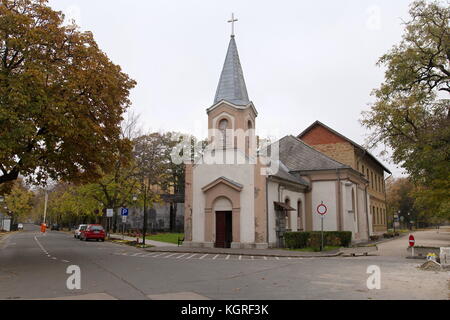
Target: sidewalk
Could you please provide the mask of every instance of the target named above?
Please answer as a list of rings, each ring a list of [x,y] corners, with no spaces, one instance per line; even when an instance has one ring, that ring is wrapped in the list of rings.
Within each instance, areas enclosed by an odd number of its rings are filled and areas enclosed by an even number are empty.
[[[146,239],[146,245],[151,245],[155,247],[167,247],[165,248],[177,247],[177,245],[170,243],[161,242],[152,240]],[[119,240],[136,241],[137,238],[139,239],[139,243],[142,243],[143,241],[142,237],[136,237],[123,236],[120,234],[112,234],[111,232],[110,237],[110,238]]]
[[[326,252],[308,252],[294,251],[279,249],[234,249],[212,248],[199,248],[179,247],[175,246],[158,247],[150,248],[146,249],[146,251],[153,252],[188,253],[218,254],[231,255],[254,256],[277,257],[294,257],[298,258],[331,257],[336,257],[341,255],[343,253],[339,250],[335,250]]]

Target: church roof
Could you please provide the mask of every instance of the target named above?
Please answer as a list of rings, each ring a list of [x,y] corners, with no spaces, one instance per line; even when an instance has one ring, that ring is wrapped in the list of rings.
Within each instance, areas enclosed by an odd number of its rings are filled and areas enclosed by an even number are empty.
[[[281,162],[288,168],[290,172],[297,171],[310,171],[325,170],[346,169],[350,169],[352,168],[334,160],[304,143],[299,139],[293,136],[287,136],[278,141],[279,145],[279,157]]]
[[[250,102],[248,95],[243,73],[236,44],[235,37],[232,35],[229,45],[227,54],[214,101],[214,105],[224,100],[238,106],[247,106]]]

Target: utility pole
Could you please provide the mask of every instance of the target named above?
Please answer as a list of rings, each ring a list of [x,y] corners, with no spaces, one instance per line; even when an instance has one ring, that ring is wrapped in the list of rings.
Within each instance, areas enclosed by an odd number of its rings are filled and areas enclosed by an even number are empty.
[[[43,223],[46,224],[46,216],[47,210],[48,194],[46,189],[44,190],[45,194],[45,198],[44,209],[44,214]]]
[[[148,178],[144,178],[144,187],[143,185],[144,191],[144,203],[143,222],[143,247],[145,247],[146,238],[147,228],[147,202],[148,184]]]

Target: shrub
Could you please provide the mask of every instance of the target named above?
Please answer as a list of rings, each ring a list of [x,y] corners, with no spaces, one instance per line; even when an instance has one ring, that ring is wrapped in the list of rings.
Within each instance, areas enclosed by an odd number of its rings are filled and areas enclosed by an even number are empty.
[[[292,249],[298,249],[307,247],[311,247],[315,249],[320,249],[321,243],[321,231],[314,231],[312,232],[291,232],[285,233],[285,247]],[[336,246],[349,247],[351,243],[352,237],[352,232],[346,231],[324,231],[324,246]]]
[[[379,240],[380,237],[377,235],[374,235],[370,236],[370,238],[371,241],[375,241]]]
[[[287,232],[289,233],[285,233],[285,246],[290,249],[303,248],[308,246],[307,242],[309,238],[310,234],[309,232]]]

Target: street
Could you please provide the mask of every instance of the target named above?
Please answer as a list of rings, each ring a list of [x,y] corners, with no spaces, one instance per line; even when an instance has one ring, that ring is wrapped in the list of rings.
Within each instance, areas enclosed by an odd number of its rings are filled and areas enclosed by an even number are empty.
[[[42,235],[36,225],[25,225],[25,231],[12,234],[0,241],[0,299],[130,299],[134,300],[149,299],[227,299],[231,300],[318,299],[449,299],[449,272],[422,271],[416,268],[423,260],[405,259],[407,237],[380,244],[380,255],[367,257],[295,258],[228,257],[224,255],[177,254],[153,253],[127,246],[106,242],[86,242],[75,239],[70,233],[52,232]],[[381,289],[368,290],[366,283],[368,277],[367,268],[373,264],[381,268]],[[70,275],[66,271],[70,265],[79,266],[81,271],[81,290],[69,290],[65,284]],[[418,233],[424,240],[438,236],[448,242],[450,232],[436,234],[436,230]]]

